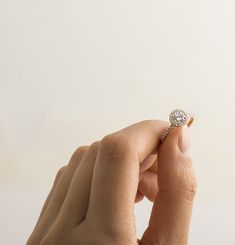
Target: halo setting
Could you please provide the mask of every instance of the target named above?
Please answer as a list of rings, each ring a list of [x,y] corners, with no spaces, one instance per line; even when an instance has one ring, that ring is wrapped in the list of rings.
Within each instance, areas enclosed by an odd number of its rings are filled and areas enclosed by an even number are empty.
[[[191,114],[187,113],[181,109],[176,109],[172,111],[169,116],[170,126],[166,127],[161,136],[161,140],[163,143],[163,141],[168,134],[171,130],[172,128],[176,127],[180,127],[185,125],[187,124],[189,128],[190,126],[194,120],[194,118]]]
[[[169,120],[173,127],[174,126],[179,127],[185,125],[187,122],[189,118],[189,115],[181,109],[177,109],[175,110],[170,113]]]

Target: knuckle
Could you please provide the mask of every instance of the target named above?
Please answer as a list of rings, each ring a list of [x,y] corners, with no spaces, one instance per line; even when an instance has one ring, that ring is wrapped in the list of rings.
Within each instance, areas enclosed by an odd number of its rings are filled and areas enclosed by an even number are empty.
[[[169,126],[169,122],[161,120],[149,119],[145,120],[141,122],[143,123],[150,126],[151,127],[155,128],[156,126],[159,127],[164,128],[168,126]]]
[[[98,150],[100,143],[100,141],[96,141],[94,142],[89,146],[88,151],[88,152],[92,154],[95,153],[96,154]]]
[[[98,151],[99,145],[99,141],[96,141],[90,145],[85,154],[83,158],[84,160],[85,161],[91,159],[95,159]]]
[[[162,124],[163,125],[167,123],[166,121],[154,119],[147,119],[143,121],[141,121],[146,123],[149,124]]]
[[[193,201],[197,191],[197,185],[195,179],[191,179],[186,182],[187,181],[184,181],[184,185],[182,185],[183,189],[182,187],[182,193],[185,198],[190,201]]]
[[[61,167],[57,172],[56,175],[54,182],[54,186],[55,185],[62,174],[66,168],[66,166]]]
[[[128,135],[123,133],[118,132],[118,133],[109,134],[102,139],[100,144],[101,150],[101,152],[105,154],[106,155],[114,157],[119,156],[124,156],[134,151],[135,151],[135,146]]]
[[[82,156],[86,153],[88,148],[90,147],[88,146],[81,146],[77,148],[73,154],[73,157],[74,155],[77,159],[78,158]]]
[[[83,156],[84,156],[87,151],[89,147],[90,146],[81,146],[77,148],[72,155],[71,160],[70,158],[70,163],[76,163],[80,161]]]
[[[197,190],[197,182],[195,174],[191,163],[188,162],[192,160],[187,159],[189,160],[185,161],[183,168],[180,172],[182,172],[179,174],[180,184],[180,189],[182,192],[183,196],[187,199],[191,201],[193,200],[196,194]]]
[[[64,166],[60,168],[57,172],[57,177],[59,177],[64,171],[66,167],[67,166]]]

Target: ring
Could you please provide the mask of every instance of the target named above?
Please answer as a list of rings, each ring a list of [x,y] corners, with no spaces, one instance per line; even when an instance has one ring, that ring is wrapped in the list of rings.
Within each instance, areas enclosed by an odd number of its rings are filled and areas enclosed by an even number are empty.
[[[171,125],[164,130],[161,136],[161,142],[163,142],[165,138],[168,134],[172,128],[176,127],[180,127],[186,125],[186,124],[190,127],[194,119],[194,117],[190,114],[185,112],[181,109],[176,109],[171,112],[169,116],[169,120],[171,124]]]

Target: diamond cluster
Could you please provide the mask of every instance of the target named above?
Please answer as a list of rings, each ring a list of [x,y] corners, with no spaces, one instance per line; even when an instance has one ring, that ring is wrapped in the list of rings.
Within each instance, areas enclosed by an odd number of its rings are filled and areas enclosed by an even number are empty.
[[[176,126],[177,127],[182,126],[186,124],[189,118],[188,114],[186,113],[181,109],[177,109],[173,111],[170,114],[169,119],[172,125],[172,126]]]

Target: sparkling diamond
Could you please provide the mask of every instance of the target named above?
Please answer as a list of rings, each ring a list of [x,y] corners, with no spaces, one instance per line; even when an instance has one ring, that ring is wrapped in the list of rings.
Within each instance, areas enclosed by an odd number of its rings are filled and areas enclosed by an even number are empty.
[[[169,119],[172,125],[175,126],[179,126],[177,127],[185,125],[187,122],[189,117],[187,113],[186,113],[181,109],[177,109],[173,111],[170,114]]]

